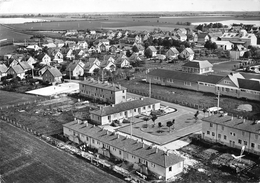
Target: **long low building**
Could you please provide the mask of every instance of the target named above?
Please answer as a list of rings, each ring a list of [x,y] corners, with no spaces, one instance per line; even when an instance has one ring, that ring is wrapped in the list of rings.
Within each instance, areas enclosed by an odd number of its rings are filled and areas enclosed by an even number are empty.
[[[118,120],[121,121],[128,118],[139,115],[143,113],[147,113],[155,110],[159,110],[160,108],[160,102],[157,100],[150,98],[142,98],[139,100],[135,100],[124,102],[117,104],[111,104],[113,105],[103,107],[97,110],[90,111],[90,117],[92,121],[99,125],[111,124],[114,120]]]
[[[73,121],[63,125],[63,134],[67,137],[72,141],[76,143],[84,143],[89,147],[97,149],[99,154],[101,154],[109,158],[113,157],[117,159],[123,160],[133,164],[136,169],[147,175],[152,174],[162,178],[166,180],[175,176],[183,171],[184,163],[184,159],[176,154],[165,152],[157,148],[150,146],[146,145],[142,142],[125,137],[119,135],[105,130],[100,127],[86,123],[84,123],[77,121]]]
[[[178,71],[169,70],[165,69],[156,69],[149,72],[146,77],[146,81],[151,81],[151,83],[174,87],[179,88],[187,89],[196,91],[212,93],[216,94],[219,93],[222,95],[253,100],[260,101],[260,80],[254,80],[254,78],[249,79],[244,77],[241,73],[231,73],[226,76],[210,75],[203,75]]]
[[[244,145],[246,151],[259,155],[260,155],[260,123],[255,122],[230,116],[226,116],[222,114],[216,114],[218,115],[213,115],[202,119],[202,138],[209,141],[221,143],[231,147],[241,149]]]
[[[96,81],[92,79],[93,80],[86,80],[79,83],[79,89],[80,95],[93,98],[96,99],[102,100],[102,101],[110,103],[115,104],[126,101],[126,88],[116,84],[105,82]]]

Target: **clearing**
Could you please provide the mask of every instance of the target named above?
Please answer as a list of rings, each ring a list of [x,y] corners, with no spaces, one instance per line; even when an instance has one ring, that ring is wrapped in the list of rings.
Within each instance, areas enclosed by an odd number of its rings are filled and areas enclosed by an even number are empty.
[[[123,182],[122,180],[107,173],[84,161],[57,149],[51,146],[31,135],[0,120],[1,131],[0,132],[1,137],[0,144],[0,167],[1,181],[6,182],[29,183],[41,182],[42,183],[55,183],[59,182],[66,183],[70,183],[78,182],[76,183],[94,182],[98,183],[107,182]]]

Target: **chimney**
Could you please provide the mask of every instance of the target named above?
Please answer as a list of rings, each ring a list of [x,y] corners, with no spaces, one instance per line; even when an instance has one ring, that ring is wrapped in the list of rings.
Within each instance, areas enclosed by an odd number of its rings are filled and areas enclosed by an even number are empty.
[[[145,148],[145,144],[143,143],[142,142],[142,147]]]
[[[75,116],[74,119],[75,123],[77,120],[77,118]]]
[[[84,121],[85,126],[88,127],[88,121]]]
[[[111,104],[111,107],[114,107],[115,105],[116,104]]]
[[[245,123],[245,117],[243,120],[243,123]]]
[[[158,153],[159,152],[159,148],[157,147],[155,147],[155,152]]]
[[[143,100],[145,98],[141,97],[140,96],[140,100]]]
[[[117,134],[117,139],[119,139],[119,134]]]
[[[233,113],[231,119],[232,121],[233,119]]]
[[[106,135],[109,135],[109,131],[107,129],[106,131]]]

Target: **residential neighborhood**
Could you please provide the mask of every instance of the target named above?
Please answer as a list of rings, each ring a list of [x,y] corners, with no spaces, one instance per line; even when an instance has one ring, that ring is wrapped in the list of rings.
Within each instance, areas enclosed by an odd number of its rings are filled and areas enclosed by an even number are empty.
[[[197,177],[207,176],[207,182],[215,182],[212,177],[227,176],[228,182],[245,181],[259,182],[260,128],[260,50],[259,27],[252,25],[249,29],[247,24],[225,26],[221,23],[199,24],[193,27],[183,26],[191,22],[178,22],[177,27],[165,29],[155,28],[148,30],[131,29],[128,27],[111,29],[104,27],[106,16],[99,28],[84,29],[79,26],[64,30],[56,29],[45,31],[41,35],[35,34],[23,42],[11,44],[16,48],[11,52],[0,54],[0,121],[2,126],[9,125],[31,134],[32,138],[49,143],[53,147],[74,158],[85,166],[100,169],[117,179],[132,182],[204,182]],[[8,172],[3,174],[3,180],[11,179]],[[89,18],[83,21],[100,21]],[[54,25],[59,27],[62,21]],[[59,178],[52,182],[64,179]],[[26,148],[25,153],[30,154]]]

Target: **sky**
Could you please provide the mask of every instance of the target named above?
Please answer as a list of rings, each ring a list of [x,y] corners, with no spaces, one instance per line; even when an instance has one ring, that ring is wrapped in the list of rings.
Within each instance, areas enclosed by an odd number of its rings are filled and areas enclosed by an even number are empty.
[[[260,0],[0,0],[0,14],[13,14],[20,13],[24,14],[33,13],[63,13],[84,12],[88,13],[95,12],[138,12],[171,11],[260,11]]]

